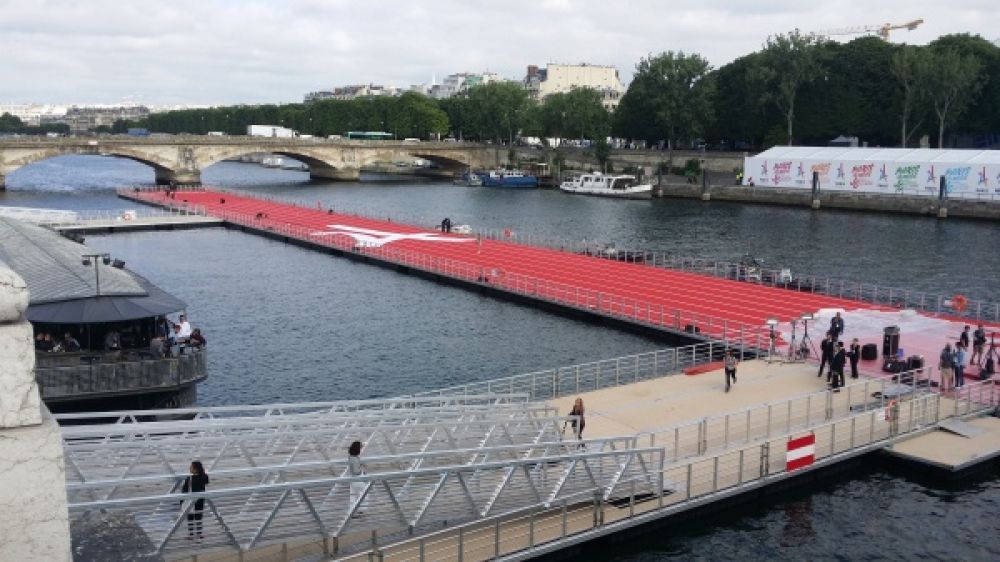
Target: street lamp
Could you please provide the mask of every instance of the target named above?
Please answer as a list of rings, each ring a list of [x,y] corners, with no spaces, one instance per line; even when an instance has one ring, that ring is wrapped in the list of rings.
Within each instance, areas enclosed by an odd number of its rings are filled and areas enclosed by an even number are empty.
[[[768,361],[769,365],[772,361],[773,354],[775,350],[776,340],[776,335],[775,328],[779,323],[779,319],[771,317],[767,319],[765,323],[769,328],[769,338]]]
[[[100,280],[98,258],[106,265],[111,264],[111,259],[110,254],[106,253],[101,254],[83,254],[81,262],[83,266],[87,266],[94,265],[96,285],[96,292],[97,296],[101,296],[100,287]]]

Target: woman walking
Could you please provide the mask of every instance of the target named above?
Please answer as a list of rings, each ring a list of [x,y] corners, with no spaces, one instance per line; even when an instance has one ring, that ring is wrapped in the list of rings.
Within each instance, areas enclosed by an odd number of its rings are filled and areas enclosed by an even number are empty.
[[[736,372],[738,361],[731,350],[727,350],[724,361],[725,383],[725,392],[729,393],[731,385],[735,385],[737,379]]]
[[[201,462],[199,461],[193,461],[189,467],[190,475],[186,478],[182,487],[182,493],[197,493],[204,492],[209,482],[209,478]],[[204,498],[199,498],[194,501],[194,507],[189,511],[187,516],[188,524],[188,536],[189,540],[196,535],[199,540],[202,538],[202,524],[204,504]]]
[[[366,474],[366,466],[361,462],[360,455],[363,447],[361,441],[354,441],[350,446],[348,450],[348,474],[351,476],[362,476]],[[350,490],[350,502],[349,509],[355,507],[360,500],[365,488],[365,482],[351,482],[349,486]],[[359,510],[355,510],[355,515],[360,515],[363,513]]]
[[[576,418],[569,421],[573,424],[573,431],[574,435],[578,440],[582,440],[582,434],[585,427],[585,421],[584,414],[585,410],[582,398],[578,397],[575,401],[569,416],[576,416]]]

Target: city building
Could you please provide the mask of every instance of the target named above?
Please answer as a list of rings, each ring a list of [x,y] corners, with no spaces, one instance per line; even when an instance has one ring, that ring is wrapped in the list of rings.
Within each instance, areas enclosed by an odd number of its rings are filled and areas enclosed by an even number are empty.
[[[529,96],[537,100],[542,100],[551,94],[568,92],[574,88],[591,88],[601,93],[603,105],[609,110],[615,110],[625,92],[625,88],[620,79],[616,68],[612,66],[595,65],[582,63],[575,65],[550,63],[543,69],[535,65],[528,65],[524,84]]]
[[[465,72],[448,75],[441,84],[436,84],[431,86],[428,91],[429,95],[436,99],[444,99],[459,95],[467,94],[468,90],[475,86],[504,81],[505,79],[495,73],[486,72],[482,73],[466,73]]]

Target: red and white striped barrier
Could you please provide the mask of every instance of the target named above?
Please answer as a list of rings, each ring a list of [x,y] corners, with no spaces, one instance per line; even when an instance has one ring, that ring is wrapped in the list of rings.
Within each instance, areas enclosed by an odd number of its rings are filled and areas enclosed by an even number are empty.
[[[786,463],[786,470],[791,471],[808,466],[812,465],[815,459],[815,434],[810,434],[805,436],[789,439],[787,446]]]

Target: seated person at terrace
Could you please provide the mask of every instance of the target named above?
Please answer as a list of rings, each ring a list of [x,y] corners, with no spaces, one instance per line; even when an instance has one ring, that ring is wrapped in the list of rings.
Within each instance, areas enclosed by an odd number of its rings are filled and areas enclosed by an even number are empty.
[[[121,349],[120,339],[117,331],[111,330],[105,335],[104,342],[104,347],[105,351],[117,351]]]
[[[200,349],[206,345],[207,341],[201,332],[200,328],[194,329],[188,341],[190,345],[196,349]]]
[[[78,341],[73,337],[71,333],[66,332],[61,346],[62,350],[66,352],[77,352],[81,351],[81,347]]]

